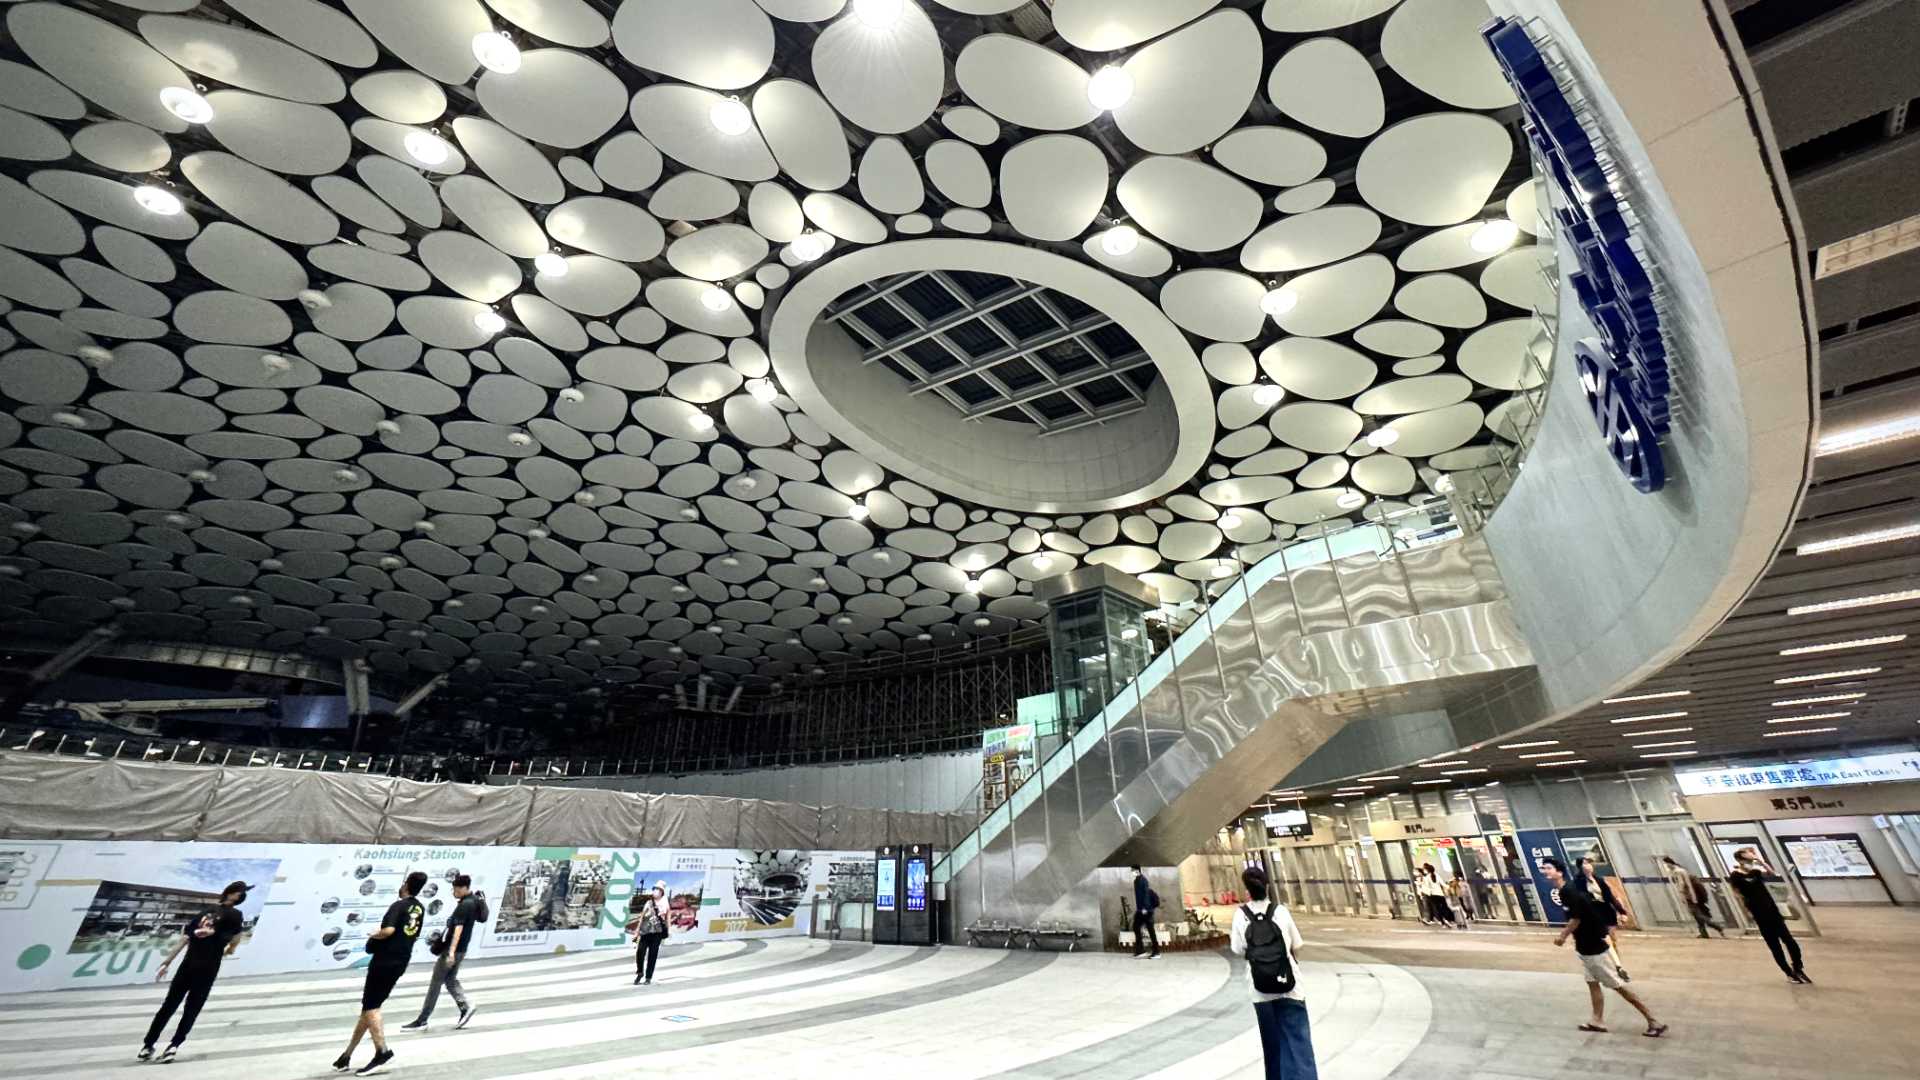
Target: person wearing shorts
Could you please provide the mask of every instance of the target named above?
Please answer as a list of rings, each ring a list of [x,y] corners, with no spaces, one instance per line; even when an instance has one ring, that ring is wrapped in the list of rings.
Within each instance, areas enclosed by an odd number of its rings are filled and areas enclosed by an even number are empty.
[[[1578,1026],[1583,1032],[1605,1033],[1604,1017],[1605,989],[1614,990],[1646,1019],[1645,1036],[1658,1038],[1668,1030],[1668,1025],[1657,1020],[1649,1008],[1627,985],[1613,959],[1609,937],[1612,921],[1601,908],[1603,902],[1594,898],[1586,889],[1570,883],[1565,865],[1555,858],[1544,858],[1538,863],[1541,873],[1552,887],[1568,915],[1567,926],[1555,937],[1554,944],[1561,947],[1572,937],[1588,989],[1592,1008],[1591,1020]]]
[[[424,908],[416,898],[428,881],[425,872],[415,871],[409,874],[400,888],[397,899],[389,906],[379,928],[368,936],[367,950],[373,956],[367,968],[361,1000],[361,1011],[347,1049],[332,1063],[336,1072],[351,1069],[351,1058],[363,1035],[371,1034],[376,1053],[368,1063],[356,1071],[356,1075],[367,1075],[382,1069],[395,1056],[386,1044],[381,1009],[410,962],[413,947],[419,936],[425,916]]]

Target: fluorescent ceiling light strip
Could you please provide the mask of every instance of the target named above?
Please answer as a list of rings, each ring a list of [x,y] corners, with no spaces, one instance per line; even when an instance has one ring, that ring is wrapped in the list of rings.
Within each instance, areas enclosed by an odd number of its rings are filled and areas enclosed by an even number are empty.
[[[1450,766],[1465,765],[1470,763],[1465,759],[1459,759],[1455,760],[1451,760],[1424,762],[1418,765],[1422,768],[1436,768]]]
[[[1844,718],[1853,714],[1849,711],[1828,712],[1769,718],[1765,723],[1772,724],[1818,721],[1832,719]]]
[[[1455,781],[1449,779],[1428,779],[1412,781],[1415,785],[1451,784]]]
[[[1545,761],[1537,763],[1536,767],[1552,767],[1585,764],[1588,759],[1580,758],[1575,759],[1552,761]]]
[[[1442,775],[1449,776],[1479,774],[1486,773],[1490,769],[1482,767],[1478,768],[1452,770],[1447,771]]]
[[[1860,425],[1821,435],[1816,447],[1816,454],[1821,456],[1852,451],[1920,435],[1920,412],[1881,422]]]
[[[1610,724],[1623,724],[1657,720],[1682,718],[1691,714],[1686,711],[1674,711],[1665,713],[1646,714],[1610,719]]]
[[[1871,675],[1883,671],[1881,667],[1875,666],[1788,677],[1773,680],[1774,685],[1787,685],[1831,679]]]
[[[1695,730],[1690,726],[1675,727],[1656,729],[1634,732],[1623,732],[1619,733],[1622,737],[1633,738],[1673,734],[1687,733]]]
[[[1788,615],[1800,615],[1903,602],[1920,599],[1920,589],[1907,589],[1898,591],[1862,596],[1807,605],[1792,606],[1787,609]]]
[[[1684,756],[1692,756],[1697,755],[1698,751],[1687,750],[1683,751],[1665,751],[1641,754],[1640,758],[1647,759],[1674,758]]]
[[[1508,750],[1523,749],[1547,746],[1560,745],[1560,740],[1538,740],[1534,741],[1505,744],[1501,744],[1498,748]]]
[[[1697,740],[1674,740],[1659,742],[1633,745],[1632,749],[1654,749],[1677,746],[1689,746],[1697,744]]]
[[[1570,750],[1560,750],[1517,755],[1520,759],[1524,760],[1571,756],[1578,752]]]
[[[1836,726],[1806,729],[1786,730],[1762,733],[1764,737],[1780,737],[1787,736],[1808,735],[1834,732],[1839,730]]]
[[[1357,778],[1358,781],[1389,781],[1399,779],[1398,774],[1389,774],[1391,775],[1365,776]]]
[[[1687,696],[1691,694],[1692,690],[1675,690],[1673,691],[1656,692],[1603,699],[1603,703],[1610,704],[1616,704]]]
[[[1779,655],[1788,656],[1828,652],[1898,643],[1906,640],[1909,636],[1903,633],[1797,647],[1780,650]]]
[[[1805,556],[1915,538],[1920,538],[1920,522],[1868,531],[1800,545],[1795,549],[1798,555]]]
[[[1866,692],[1847,692],[1777,701],[1770,703],[1776,707],[1789,707],[1834,702],[1856,700],[1867,696]]]

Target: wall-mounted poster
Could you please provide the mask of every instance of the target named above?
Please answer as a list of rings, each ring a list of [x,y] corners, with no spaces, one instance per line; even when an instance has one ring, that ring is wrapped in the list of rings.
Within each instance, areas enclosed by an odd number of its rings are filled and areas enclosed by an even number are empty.
[[[1790,859],[1803,878],[1874,878],[1877,874],[1857,833],[1781,837],[1780,841]]]
[[[896,910],[897,880],[897,860],[889,858],[877,860],[876,903],[877,910],[890,912]]]
[[[909,857],[905,863],[906,894],[905,909],[911,912],[926,911],[928,868],[926,859],[919,857]]]

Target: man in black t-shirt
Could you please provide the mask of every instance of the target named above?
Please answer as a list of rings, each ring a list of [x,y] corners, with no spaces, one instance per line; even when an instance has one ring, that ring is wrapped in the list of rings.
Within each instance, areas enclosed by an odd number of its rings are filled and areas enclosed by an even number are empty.
[[[476,923],[485,919],[484,899],[471,893],[471,877],[461,873],[452,880],[452,892],[457,902],[448,918],[442,939],[444,947],[435,964],[431,982],[418,1018],[402,1027],[404,1031],[425,1030],[443,985],[452,996],[460,1012],[454,1028],[464,1028],[477,1010],[471,1006],[458,980],[458,969],[477,929]]]
[[[203,910],[188,925],[186,932],[159,968],[155,981],[164,979],[175,958],[185,949],[187,955],[169,986],[165,1000],[152,1021],[137,1057],[141,1060],[152,1059],[157,1042],[172,1014],[184,1003],[178,1028],[159,1060],[170,1063],[189,1034],[219,972],[223,956],[232,954],[245,925],[238,906],[245,902],[249,885],[235,880],[224,889],[217,906]]]
[[[1769,879],[1779,877],[1761,858],[1757,849],[1749,847],[1734,852],[1736,867],[1726,878],[1739,894],[1780,969],[1795,983],[1811,984],[1812,980],[1805,973],[1800,949],[1768,887]]]
[[[409,874],[382,920],[380,928],[368,936],[367,949],[373,956],[368,965],[361,1004],[362,1009],[347,1050],[333,1063],[334,1070],[343,1071],[351,1067],[350,1059],[364,1034],[371,1034],[376,1053],[368,1063],[356,1071],[357,1075],[366,1075],[384,1067],[394,1056],[385,1041],[381,1008],[410,961],[413,946],[420,935],[425,915],[424,908],[416,898],[428,881],[425,872],[416,871]]]
[[[1554,889],[1559,903],[1568,913],[1568,925],[1555,937],[1554,944],[1561,947],[1572,936],[1589,990],[1593,1017],[1578,1029],[1589,1032],[1604,1032],[1604,988],[1614,989],[1647,1020],[1644,1035],[1657,1038],[1668,1030],[1668,1026],[1658,1021],[1647,1006],[1622,980],[1611,953],[1609,934],[1613,922],[1603,901],[1570,881],[1565,865],[1555,858],[1542,858],[1538,865],[1543,876]]]

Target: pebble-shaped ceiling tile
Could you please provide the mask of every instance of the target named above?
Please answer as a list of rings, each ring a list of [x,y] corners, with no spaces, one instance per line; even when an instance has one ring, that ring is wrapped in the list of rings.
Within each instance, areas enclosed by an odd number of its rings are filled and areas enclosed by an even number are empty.
[[[860,656],[1039,625],[1033,583],[1089,561],[1138,575],[1176,605],[1296,535],[1345,517],[1341,495],[1402,496],[1446,470],[1483,468],[1521,413],[1494,393],[1533,387],[1542,244],[1489,256],[1470,241],[1492,199],[1532,236],[1543,230],[1531,182],[1495,191],[1515,151],[1512,135],[1484,112],[1509,103],[1470,40],[1479,0],[1346,0],[1272,0],[1256,9],[1209,0],[1058,0],[1054,39],[1003,20],[1018,0],[901,0],[893,25],[873,26],[843,0],[629,0],[611,8],[586,2],[229,0],[217,7],[157,0],[83,10],[45,2],[11,4],[4,17],[19,60],[0,60],[0,396],[7,493],[9,613],[52,635],[117,616],[135,636],[230,643],[366,661],[383,677],[467,667],[480,691],[575,691],[600,679],[668,686],[694,676],[763,683]],[[1215,396],[1214,458],[1158,503],[1098,514],[1033,515],[955,502],[841,445],[777,386],[761,329],[794,281],[852,251],[918,232],[1053,243],[1152,296],[1201,356]],[[1111,60],[1133,89],[1109,115],[1089,98],[1089,75]],[[481,66],[472,38],[496,29],[519,43],[518,65]],[[1327,136],[1363,141],[1352,180],[1327,177]],[[1413,227],[1395,262],[1372,253],[1384,216]],[[1358,440],[1370,416],[1401,434],[1386,452]],[[1411,85],[1389,104],[1369,51]],[[1269,318],[1262,301],[1284,285],[1292,306]],[[1139,229],[1130,245],[1104,237],[1116,223]]]

